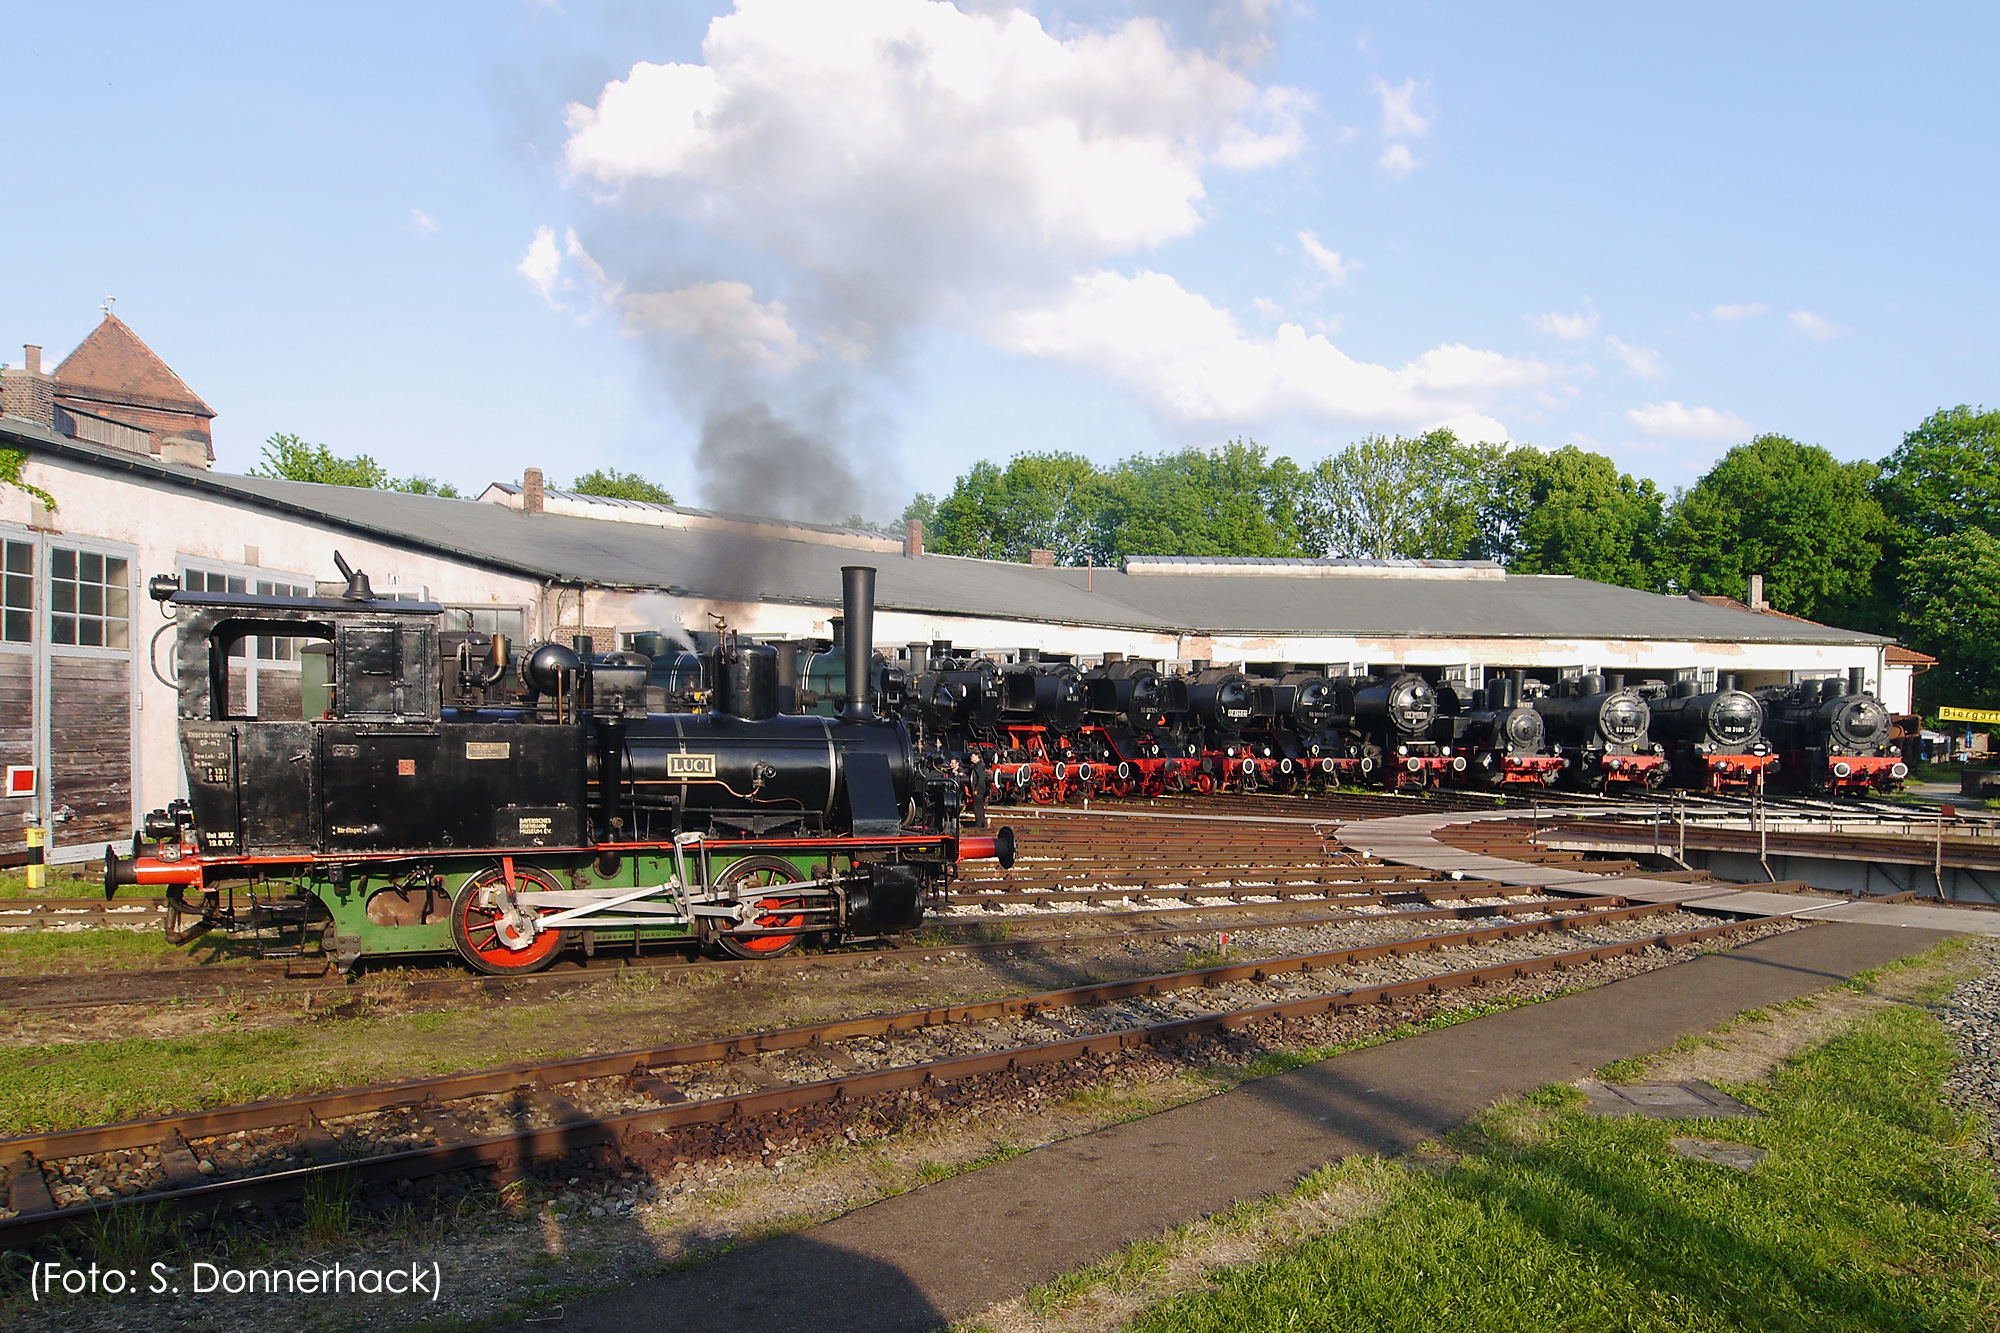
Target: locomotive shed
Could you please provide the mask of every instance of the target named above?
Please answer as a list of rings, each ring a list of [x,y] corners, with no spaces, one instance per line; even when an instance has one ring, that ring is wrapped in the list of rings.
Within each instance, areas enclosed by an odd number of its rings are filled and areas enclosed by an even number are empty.
[[[27,640],[0,642],[0,756],[46,775],[34,798],[0,802],[0,856],[21,852],[27,816],[40,818],[56,863],[92,859],[182,792],[173,691],[154,675],[146,580],[171,573],[187,588],[309,595],[333,579],[332,554],[338,548],[388,596],[439,603],[451,627],[505,632],[520,642],[591,640],[600,651],[669,641],[700,647],[719,618],[745,635],[793,642],[831,638],[841,566],[864,561],[880,568],[876,645],[913,674],[922,655],[941,644],[998,660],[1155,660],[1165,668],[1228,664],[1274,674],[1299,665],[1330,672],[1409,666],[1469,692],[1504,671],[1526,670],[1549,682],[1604,672],[1709,685],[1730,674],[1747,690],[1858,675],[1893,714],[1908,713],[1915,657],[1888,640],[1787,617],[1722,597],[1670,598],[1566,577],[1513,575],[1483,562],[1130,559],[1118,568],[1082,569],[932,555],[914,530],[906,538],[565,494],[533,478],[490,485],[478,501],[231,476],[13,418],[0,421],[0,447],[24,452],[23,478],[58,501],[51,514],[17,488],[0,495],[0,533],[35,608]],[[226,688],[237,715],[272,717],[300,706],[302,662],[275,646],[231,661]],[[58,635],[51,614],[57,569],[90,571],[113,614]]]

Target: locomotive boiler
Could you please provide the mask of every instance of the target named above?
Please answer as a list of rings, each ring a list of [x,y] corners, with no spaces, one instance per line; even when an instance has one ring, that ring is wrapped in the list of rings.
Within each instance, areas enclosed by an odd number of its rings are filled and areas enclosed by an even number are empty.
[[[343,970],[367,956],[456,952],[477,970],[503,974],[538,971],[575,943],[586,952],[687,940],[742,957],[774,956],[807,940],[873,936],[910,929],[962,858],[1012,856],[1012,836],[961,837],[958,780],[926,762],[899,719],[877,717],[866,694],[851,696],[838,717],[780,715],[777,650],[725,639],[706,656],[707,708],[699,713],[648,713],[649,657],[544,642],[515,664],[504,636],[440,635],[441,606],[382,599],[335,554],[348,585],[342,597],[283,597],[180,590],[171,575],[154,579],[153,594],[174,616],[179,721],[188,796],[147,816],[127,860],[106,848],[106,893],[131,884],[164,887],[177,938],[209,929],[248,930],[295,951],[317,930]],[[230,660],[252,635],[324,643],[331,672],[324,707],[312,698],[295,717],[250,716],[231,701]],[[874,570],[844,569],[846,680],[870,680]],[[521,689],[500,688],[514,665]]]
[[[1650,791],[1659,786],[1673,771],[1671,762],[1651,734],[1652,715],[1645,698],[1636,690],[1626,688],[1623,675],[1600,676],[1594,673],[1559,683],[1555,692],[1529,701],[1547,727],[1552,741],[1564,762],[1564,776],[1569,786],[1602,793],[1617,786]],[[1522,673],[1513,673],[1507,688],[1520,691]]]
[[[1891,721],[1887,709],[1866,691],[1866,668],[1850,668],[1847,679],[1836,677],[1755,691],[1765,711],[1766,734],[1779,755],[1788,784],[1813,794],[1852,795],[1895,788],[1909,774],[1900,752],[1891,742]]]

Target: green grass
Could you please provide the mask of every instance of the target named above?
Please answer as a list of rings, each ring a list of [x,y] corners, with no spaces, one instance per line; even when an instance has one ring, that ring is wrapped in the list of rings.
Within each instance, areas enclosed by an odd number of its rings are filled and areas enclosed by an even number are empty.
[[[63,898],[96,898],[103,894],[102,874],[91,875],[67,866],[44,867],[47,882],[43,888],[29,889],[26,869],[0,870],[0,898],[46,897]],[[137,890],[127,890],[136,895],[141,893]]]
[[[179,962],[182,951],[169,942],[157,921],[147,929],[93,928],[71,931],[26,931],[0,935],[0,971],[12,973],[54,971],[86,967],[90,969],[148,967],[164,962]]]
[[[1993,1182],[1963,1145],[1972,1127],[1948,1109],[1939,1091],[1952,1054],[1940,1026],[1919,1008],[1897,1006],[1788,1065],[1771,1084],[1731,1089],[1769,1113],[1768,1120],[1674,1123],[1588,1119],[1559,1097],[1489,1115],[1454,1138],[1463,1155],[1440,1174],[1400,1167],[1394,1200],[1376,1215],[1254,1266],[1223,1271],[1209,1287],[1154,1306],[1131,1326],[1140,1331],[1275,1329],[1640,1331],[1697,1330],[1989,1330],[2000,1326],[2000,1267]],[[1669,1149],[1675,1135],[1703,1135],[1751,1143],[1771,1153],[1752,1173],[1682,1159]]]

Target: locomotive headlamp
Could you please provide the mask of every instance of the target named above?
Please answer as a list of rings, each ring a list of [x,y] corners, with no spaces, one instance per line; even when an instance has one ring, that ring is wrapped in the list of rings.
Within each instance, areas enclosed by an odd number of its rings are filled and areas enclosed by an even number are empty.
[[[172,598],[178,592],[182,590],[179,576],[172,574],[158,574],[148,580],[148,595],[154,601],[164,603]]]

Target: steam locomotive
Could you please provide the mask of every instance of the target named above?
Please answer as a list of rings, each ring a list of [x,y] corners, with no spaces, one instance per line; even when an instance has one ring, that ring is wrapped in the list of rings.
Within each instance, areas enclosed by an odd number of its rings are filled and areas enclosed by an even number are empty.
[[[176,940],[211,929],[254,931],[277,952],[297,952],[317,929],[344,971],[366,956],[455,953],[480,972],[522,975],[549,966],[572,944],[585,952],[688,941],[746,959],[779,955],[806,941],[875,936],[911,929],[963,859],[1013,860],[1012,834],[962,835],[959,778],[914,745],[901,719],[877,716],[865,691],[850,696],[839,716],[780,714],[776,649],[725,638],[707,653],[704,712],[648,713],[652,661],[636,653],[596,653],[590,641],[541,643],[516,662],[504,637],[441,629],[441,606],[382,599],[335,553],[347,585],[341,597],[286,597],[182,590],[171,575],[153,579],[150,593],[174,615],[179,727],[189,795],[147,815],[127,859],[106,848],[106,897],[125,884],[164,888]],[[311,641],[298,718],[250,717],[231,703],[229,661],[252,635]],[[846,680],[871,679],[874,569],[844,569]]]
[[[1846,681],[1836,677],[1755,691],[1767,721],[1766,730],[1792,782],[1811,793],[1838,795],[1861,793],[1900,782],[1909,773],[1900,753],[1890,742],[1890,716],[1881,703],[1865,693],[1865,670],[1852,668]]]
[[[1644,695],[1652,729],[1668,748],[1677,771],[1690,777],[1689,785],[1717,791],[1747,791],[1767,786],[1784,767],[1764,737],[1764,710],[1755,696],[1736,688],[1735,675],[1723,673],[1715,690],[1703,691],[1693,680],[1651,685]]]
[[[1562,760],[1569,786],[1600,792],[1622,789],[1653,790],[1674,772],[1663,748],[1650,737],[1650,711],[1642,694],[1625,687],[1623,675],[1588,675],[1558,684],[1557,690],[1532,699],[1532,707],[1543,720]],[[1509,686],[1519,692],[1522,673],[1515,672]]]

